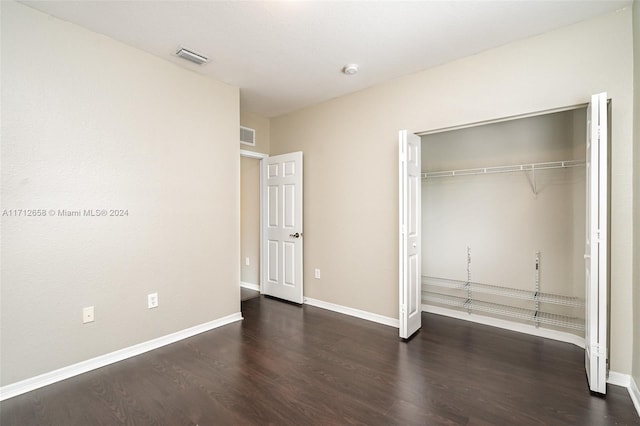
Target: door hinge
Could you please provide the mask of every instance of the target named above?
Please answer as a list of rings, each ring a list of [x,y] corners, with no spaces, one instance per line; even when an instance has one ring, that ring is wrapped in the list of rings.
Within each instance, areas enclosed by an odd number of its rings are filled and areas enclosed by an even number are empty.
[[[406,306],[407,305],[403,304],[401,306],[401,313],[404,314],[405,314],[406,310]]]

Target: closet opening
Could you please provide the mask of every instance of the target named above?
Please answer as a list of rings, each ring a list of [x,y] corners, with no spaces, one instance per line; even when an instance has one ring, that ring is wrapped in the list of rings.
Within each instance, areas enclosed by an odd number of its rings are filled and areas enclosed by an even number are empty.
[[[422,270],[422,307],[424,311],[500,327],[585,346],[585,282],[586,172],[587,106],[520,118],[515,118],[427,133],[421,136]]]

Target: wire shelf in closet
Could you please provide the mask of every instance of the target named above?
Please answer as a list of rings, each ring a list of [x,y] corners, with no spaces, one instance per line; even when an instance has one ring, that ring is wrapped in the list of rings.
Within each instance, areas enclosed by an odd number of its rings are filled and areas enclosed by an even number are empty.
[[[567,160],[565,161],[561,161],[525,164],[501,166],[483,167],[477,168],[430,172],[423,173],[421,174],[422,178],[431,178],[450,177],[498,173],[525,172],[534,172],[538,170],[547,170],[552,169],[576,167],[585,165],[585,160]]]
[[[479,283],[475,282],[427,276],[422,276],[422,284],[427,286],[452,289],[466,289],[471,288],[473,292],[487,294],[509,297],[516,299],[538,301],[544,303],[549,303],[558,305],[578,307],[584,307],[584,300],[580,298],[548,293],[544,293],[499,286]]]
[[[579,330],[584,330],[584,320],[579,318],[522,308],[512,306],[477,300],[472,301],[467,298],[427,291],[422,291],[422,298],[423,302],[431,302],[480,312],[495,314],[508,317],[531,321],[544,324]]]

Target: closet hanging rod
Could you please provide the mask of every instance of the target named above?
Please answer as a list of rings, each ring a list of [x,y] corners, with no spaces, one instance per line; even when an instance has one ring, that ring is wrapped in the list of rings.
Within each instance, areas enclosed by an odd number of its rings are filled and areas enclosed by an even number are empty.
[[[449,177],[475,175],[483,174],[502,173],[543,170],[574,167],[583,166],[587,163],[583,160],[568,160],[564,161],[548,162],[514,165],[485,167],[469,169],[464,169],[444,171],[428,172],[421,174],[422,178],[430,178]]]

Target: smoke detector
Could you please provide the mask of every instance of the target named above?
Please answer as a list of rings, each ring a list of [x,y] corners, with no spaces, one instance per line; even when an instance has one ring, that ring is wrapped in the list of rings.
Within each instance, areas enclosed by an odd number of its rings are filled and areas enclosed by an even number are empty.
[[[357,73],[359,69],[358,65],[356,64],[348,64],[347,66],[346,64],[342,70],[343,73],[347,75],[353,75]]]
[[[185,48],[180,48],[176,53],[177,56],[195,63],[201,65],[207,62],[208,58],[204,56],[193,51],[189,50]]]

